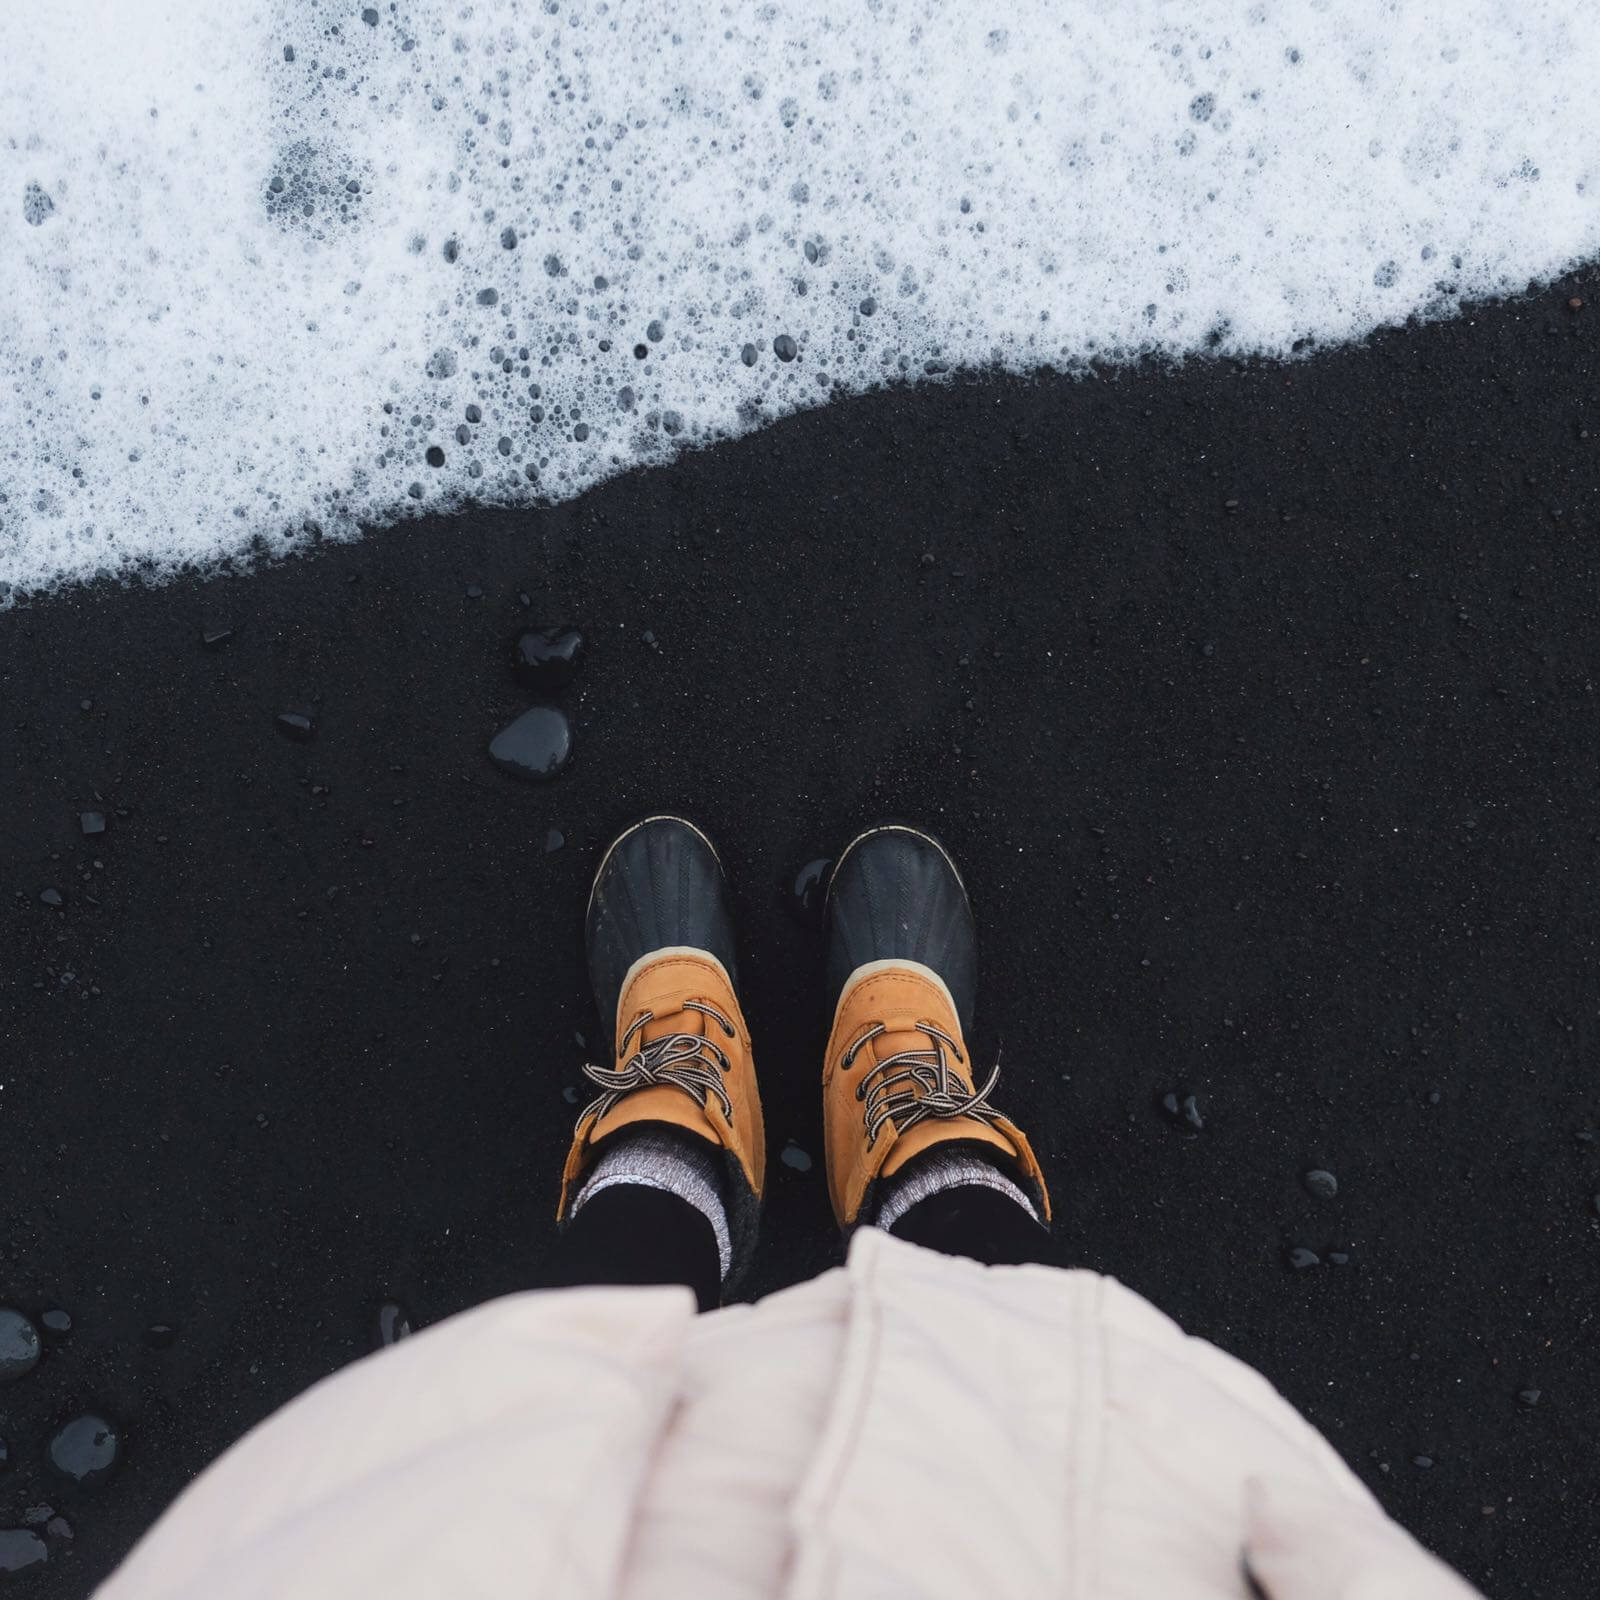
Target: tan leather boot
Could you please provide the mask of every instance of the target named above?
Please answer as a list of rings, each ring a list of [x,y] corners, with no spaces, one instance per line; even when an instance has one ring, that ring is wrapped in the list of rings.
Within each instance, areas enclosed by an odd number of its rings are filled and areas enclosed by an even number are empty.
[[[1043,1174],[1024,1133],[988,1102],[999,1071],[977,1072],[965,1044],[976,988],[976,935],[965,889],[950,856],[930,834],[893,824],[861,834],[837,860],[828,893],[828,977],[837,1000],[823,1068],[824,1122],[830,1196],[837,1219],[848,1228],[872,1213],[875,1185],[933,1146],[958,1143],[990,1148],[1047,1221],[1051,1210]]]
[[[664,1124],[707,1140],[723,1157],[735,1278],[746,1263],[754,1244],[765,1175],[765,1134],[749,1031],[737,997],[733,926],[725,877],[710,840],[685,820],[657,815],[628,828],[609,848],[597,873],[585,925],[590,975],[602,1016],[614,1019],[614,1052],[585,1071],[600,1092],[580,1115],[563,1172],[557,1220],[564,1220],[601,1143],[631,1125]]]

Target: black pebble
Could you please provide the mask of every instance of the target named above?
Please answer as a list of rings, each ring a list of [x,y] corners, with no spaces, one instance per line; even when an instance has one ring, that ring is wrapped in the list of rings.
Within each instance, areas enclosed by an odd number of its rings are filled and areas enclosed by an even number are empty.
[[[477,599],[482,598],[484,592],[481,586],[475,583],[466,586],[465,592],[465,596],[470,599]]]
[[[1519,1392],[1517,1396],[1518,1404],[1527,1409],[1531,1409],[1539,1404],[1542,1392],[1534,1387]]]
[[[103,813],[95,811],[80,812],[80,828],[83,835],[90,836],[104,833],[106,829],[106,820]]]
[[[73,1323],[70,1313],[60,1308],[52,1308],[45,1311],[40,1318],[40,1323],[47,1332],[58,1337],[64,1337],[72,1331]]]
[[[811,1156],[791,1140],[785,1146],[781,1153],[781,1159],[785,1165],[795,1171],[803,1173],[811,1170],[813,1163]]]
[[[516,639],[513,655],[514,670],[520,683],[532,692],[545,693],[565,687],[575,674],[583,654],[584,637],[577,629],[568,625],[528,630]]]
[[[1431,1469],[1434,1464],[1434,1459],[1426,1455],[1419,1455],[1413,1457],[1413,1465],[1423,1469]]]
[[[741,352],[741,361],[748,367],[753,367],[758,359],[758,349],[753,343],[744,343]]]
[[[377,1317],[377,1334],[379,1347],[388,1347],[411,1335],[412,1329],[408,1313],[397,1302],[389,1301],[380,1307]]]
[[[1192,1094],[1181,1095],[1176,1092],[1168,1092],[1161,1101],[1162,1109],[1171,1120],[1196,1132],[1201,1131],[1205,1127],[1196,1096]]]
[[[445,464],[445,457],[443,449],[437,445],[429,446],[425,453],[426,463],[433,468],[442,468]]]
[[[800,868],[792,884],[790,903],[791,909],[804,926],[812,926],[820,921],[828,874],[832,864],[829,859],[819,858],[809,862]]]
[[[1348,1265],[1351,1257],[1347,1251],[1331,1250],[1326,1254],[1326,1260],[1331,1266],[1342,1267]]]
[[[544,853],[549,854],[555,853],[562,849],[565,843],[565,836],[557,829],[552,827],[547,831],[544,841]]]
[[[22,1313],[12,1308],[0,1307],[0,1385],[28,1374],[37,1364],[40,1356],[40,1340],[36,1326]]]
[[[363,9],[361,16],[364,23],[370,27],[377,27],[379,20],[379,14],[376,8],[367,7]]]
[[[46,1452],[49,1463],[56,1471],[74,1483],[87,1487],[103,1480],[115,1466],[120,1451],[120,1439],[114,1426],[102,1417],[86,1413],[65,1424],[50,1440]]]
[[[1285,1251],[1287,1263],[1294,1271],[1302,1271],[1321,1265],[1321,1259],[1315,1252],[1304,1246],[1294,1246]]]
[[[0,1575],[13,1574],[45,1562],[48,1558],[48,1549],[43,1539],[29,1529],[0,1529]]]
[[[787,334],[781,334],[774,339],[773,349],[781,361],[788,362],[794,360],[797,354],[797,345],[795,340]]]
[[[279,732],[289,739],[302,743],[310,742],[315,734],[315,721],[308,711],[280,711],[275,720]]]
[[[1303,1173],[1303,1183],[1308,1193],[1321,1200],[1333,1200],[1338,1192],[1338,1183],[1333,1173],[1322,1169],[1313,1169]]]
[[[51,887],[43,890],[40,895],[40,901],[49,906],[58,907],[63,904],[63,897],[57,889]]]
[[[178,1333],[173,1326],[163,1323],[159,1323],[148,1326],[144,1331],[142,1338],[147,1347],[158,1350],[169,1349],[175,1342]]]
[[[553,778],[564,768],[570,756],[571,732],[566,716],[556,707],[534,706],[500,731],[489,745],[489,758],[503,770],[525,779],[542,780]]]

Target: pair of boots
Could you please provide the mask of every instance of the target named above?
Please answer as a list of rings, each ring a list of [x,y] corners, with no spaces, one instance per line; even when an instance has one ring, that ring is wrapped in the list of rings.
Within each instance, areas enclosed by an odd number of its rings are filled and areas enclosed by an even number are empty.
[[[581,1114],[564,1170],[558,1214],[569,1243],[558,1281],[692,1281],[704,1307],[747,1268],[754,1249],[766,1170],[765,1130],[749,1032],[738,998],[734,934],[725,871],[707,836],[681,818],[654,815],[627,829],[606,851],[595,878],[585,922],[589,972],[602,1018],[615,1018],[615,1058],[584,1069],[600,1092]],[[1041,1238],[1051,1210],[1043,1174],[1024,1133],[989,1102],[999,1067],[977,1079],[965,1042],[976,995],[976,936],[965,887],[944,846],[926,833],[894,823],[864,831],[840,854],[828,884],[826,980],[834,1017],[821,1074],[829,1197],[841,1227],[892,1226],[923,1211],[926,1233],[935,1196],[1008,1208]],[[706,1219],[716,1244],[716,1282],[674,1263],[678,1242],[667,1237],[684,1206]],[[578,1235],[586,1235],[581,1254],[627,1255],[632,1264],[616,1269],[571,1259]]]

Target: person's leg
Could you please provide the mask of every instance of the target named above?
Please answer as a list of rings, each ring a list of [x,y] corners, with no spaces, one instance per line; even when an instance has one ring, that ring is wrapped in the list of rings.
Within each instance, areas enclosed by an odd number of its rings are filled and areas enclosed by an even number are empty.
[[[940,1146],[914,1159],[897,1177],[884,1184],[870,1223],[906,1241],[947,1254],[965,1256],[990,1265],[1056,1264],[1053,1238],[1023,1188],[997,1164],[983,1155]]]
[[[683,1284],[694,1291],[700,1311],[709,1310],[719,1304],[724,1273],[716,1233],[704,1213],[673,1191],[624,1182],[590,1198],[561,1231],[544,1279],[545,1286]]]
[[[829,883],[827,975],[836,1013],[824,1065],[824,1113],[830,1195],[842,1226],[879,1226],[917,1245],[994,1264],[1050,1261],[1049,1198],[1038,1163],[1022,1131],[989,1103],[999,1069],[980,1083],[965,1046],[977,989],[976,933],[964,885],[947,852],[931,835],[893,824],[867,831],[842,852]]]
[[[754,1246],[765,1167],[764,1132],[748,1032],[737,999],[731,913],[722,867],[704,834],[679,818],[651,817],[624,832],[607,851],[597,874],[585,924],[590,974],[601,1016],[615,1019],[615,1058],[584,1070],[601,1092],[580,1116],[563,1177],[557,1246],[544,1278],[549,1286],[680,1283],[692,1288],[702,1310],[718,1304],[727,1281],[745,1269]]]

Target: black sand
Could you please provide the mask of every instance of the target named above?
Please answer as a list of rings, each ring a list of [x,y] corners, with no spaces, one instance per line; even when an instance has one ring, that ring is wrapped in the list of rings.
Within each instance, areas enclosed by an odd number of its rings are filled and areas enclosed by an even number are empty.
[[[73,593],[0,616],[0,1303],[69,1309],[74,1330],[0,1397],[0,1526],[47,1499],[77,1531],[18,1592],[84,1594],[190,1478],[255,1420],[371,1346],[378,1302],[394,1295],[424,1324],[537,1277],[590,1014],[577,939],[583,892],[609,830],[649,806],[683,807],[710,828],[736,875],[746,939],[745,990],[766,1080],[774,1162],[762,1290],[834,1261],[822,1176],[775,1160],[787,1139],[819,1156],[817,953],[785,901],[794,870],[882,812],[912,815],[943,831],[969,872],[985,942],[978,1052],[1004,1051],[1003,1103],[1036,1132],[1057,1189],[1065,1254],[1117,1275],[1264,1372],[1324,1429],[1396,1515],[1494,1596],[1588,1597],[1600,1562],[1600,1428],[1597,891],[1600,749],[1600,282],[1590,277],[1456,323],[1402,330],[1289,369],[1215,364],[1032,383],[986,379],[852,400],[544,512],[414,524],[249,576]],[[526,704],[508,664],[518,624],[571,619],[588,631],[569,772],[547,788],[520,785],[486,760],[488,738]],[[52,1426],[79,1409],[103,1410],[125,1429],[119,1474],[92,1497],[50,1483],[41,1459]],[[1158,1108],[1167,1091],[1196,1094],[1205,1129],[1192,1134]],[[1288,1246],[1349,1252],[1349,1264],[1289,1270]],[[315,741],[290,743],[274,715],[313,709]],[[1300,1180],[1314,1166],[1337,1174],[1337,1199],[1314,1200]],[[151,1323],[178,1330],[165,1351],[141,1341]],[[104,836],[80,834],[82,811],[107,813]],[[202,627],[239,629],[208,653]]]

